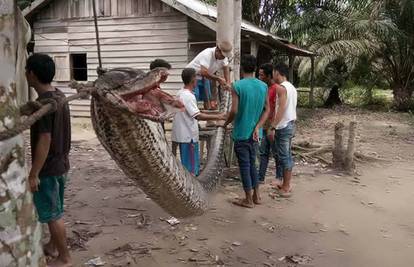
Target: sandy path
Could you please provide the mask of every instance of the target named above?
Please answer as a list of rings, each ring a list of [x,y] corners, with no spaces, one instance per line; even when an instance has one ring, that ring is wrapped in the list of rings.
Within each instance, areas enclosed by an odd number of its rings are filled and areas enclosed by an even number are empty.
[[[222,186],[212,198],[213,205],[211,210],[203,216],[182,220],[175,228],[160,219],[170,217],[150,200],[121,173],[97,141],[83,132],[81,138],[75,139],[71,157],[72,161],[71,179],[67,193],[66,218],[75,266],[80,266],[89,259],[99,256],[110,266],[192,266],[224,264],[228,266],[294,266],[278,259],[284,256],[297,254],[309,256],[308,265],[319,266],[412,266],[414,262],[414,214],[412,206],[414,202],[414,169],[412,136],[413,128],[406,122],[392,116],[377,114],[373,116],[364,114],[357,117],[368,121],[360,128],[359,145],[366,151],[374,151],[393,162],[386,165],[372,165],[360,166],[361,177],[338,176],[316,166],[300,165],[296,170],[294,194],[291,199],[272,199],[267,194],[272,191],[267,184],[263,189],[264,204],[251,210],[234,207],[227,201],[242,192],[238,181],[225,179]],[[339,117],[335,114],[322,114],[321,118],[311,122],[299,131],[303,137],[330,141],[330,132],[322,128],[330,128]],[[79,243],[79,234],[84,240]],[[352,114],[344,118],[349,120]]]

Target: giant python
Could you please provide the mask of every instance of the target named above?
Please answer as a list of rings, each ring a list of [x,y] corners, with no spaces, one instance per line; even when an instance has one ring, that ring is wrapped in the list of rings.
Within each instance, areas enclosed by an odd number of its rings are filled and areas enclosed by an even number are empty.
[[[182,108],[182,104],[166,93],[159,90],[159,83],[164,81],[169,72],[165,69],[161,68],[145,73],[137,69],[125,68],[118,68],[103,72],[93,84],[93,90],[91,104],[91,116],[93,127],[100,142],[126,176],[134,180],[144,193],[171,215],[178,217],[187,217],[201,214],[208,209],[209,193],[215,189],[222,171],[222,158],[225,133],[223,128],[217,128],[209,153],[207,163],[199,176],[195,177],[190,174],[173,155],[160,123],[173,114],[171,107]],[[223,93],[220,110],[228,110],[229,93]]]

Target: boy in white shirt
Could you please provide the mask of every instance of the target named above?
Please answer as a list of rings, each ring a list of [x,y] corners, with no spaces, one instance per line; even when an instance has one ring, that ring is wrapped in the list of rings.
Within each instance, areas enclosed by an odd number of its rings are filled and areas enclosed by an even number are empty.
[[[199,135],[198,120],[223,120],[227,117],[225,113],[213,114],[207,114],[200,111],[197,105],[196,97],[193,92],[197,81],[196,78],[196,70],[192,68],[185,68],[182,72],[182,78],[184,86],[177,94],[177,98],[185,105],[185,111],[176,113],[173,123],[172,134],[172,141],[178,144],[180,151],[181,162],[186,169],[195,176],[198,176],[200,171],[199,152]]]

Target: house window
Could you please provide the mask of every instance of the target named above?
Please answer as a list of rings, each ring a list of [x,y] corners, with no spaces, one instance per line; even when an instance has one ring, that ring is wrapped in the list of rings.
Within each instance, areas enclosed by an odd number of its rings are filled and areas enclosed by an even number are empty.
[[[71,79],[72,79],[76,81],[87,81],[88,79],[87,58],[87,54],[85,53],[81,53],[83,54],[72,54],[70,55],[71,65]]]

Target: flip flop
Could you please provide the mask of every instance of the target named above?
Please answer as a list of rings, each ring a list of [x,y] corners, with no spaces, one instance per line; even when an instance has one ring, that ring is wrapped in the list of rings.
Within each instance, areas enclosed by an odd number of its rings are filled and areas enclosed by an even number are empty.
[[[272,189],[276,190],[277,192],[282,191],[284,191],[282,189],[282,185],[277,185],[276,187],[272,187]],[[290,185],[289,191],[287,192],[291,193],[293,189],[293,185]]]
[[[234,199],[236,200],[232,201],[232,205],[233,204],[240,207],[249,208],[254,208],[254,204],[252,204],[246,203],[244,199]]]
[[[285,192],[281,190],[280,189],[277,193],[277,197],[282,198],[289,198],[293,195],[292,194],[289,190],[289,192]]]
[[[282,189],[281,185],[279,185],[275,188],[275,192],[277,195],[277,197],[282,198],[290,198],[292,194],[292,192],[293,186],[291,185],[288,192],[287,192],[283,190]]]

